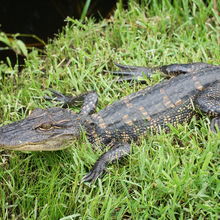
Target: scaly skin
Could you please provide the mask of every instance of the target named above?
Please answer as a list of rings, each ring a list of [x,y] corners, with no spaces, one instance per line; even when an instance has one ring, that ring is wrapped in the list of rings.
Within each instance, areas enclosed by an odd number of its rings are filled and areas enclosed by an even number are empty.
[[[82,129],[84,130],[89,140],[96,148],[107,145],[111,148],[99,158],[91,170],[83,179],[83,181],[91,181],[96,179],[105,169],[107,165],[115,159],[119,159],[129,154],[131,140],[135,141],[149,130],[156,132],[162,129],[169,130],[169,124],[176,125],[190,120],[195,112],[195,107],[215,117],[212,121],[210,129],[215,130],[215,125],[220,126],[220,102],[219,98],[220,90],[220,67],[204,63],[193,63],[191,64],[174,64],[153,68],[126,66],[116,64],[122,70],[113,74],[121,75],[120,80],[135,80],[144,74],[150,77],[155,70],[159,70],[168,75],[168,76],[175,75],[175,77],[151,87],[150,87],[129,95],[98,112],[94,114],[95,107],[97,102],[97,94],[93,92],[86,93],[75,97],[68,97],[52,90],[55,100],[63,102],[65,106],[75,105],[79,102],[83,102],[81,112],[77,114],[67,109],[61,108],[37,109],[29,116],[25,119],[2,127],[0,129],[0,147],[4,149],[34,151],[48,151],[57,150],[65,148],[65,143],[78,138]],[[50,96],[45,98],[52,99]]]

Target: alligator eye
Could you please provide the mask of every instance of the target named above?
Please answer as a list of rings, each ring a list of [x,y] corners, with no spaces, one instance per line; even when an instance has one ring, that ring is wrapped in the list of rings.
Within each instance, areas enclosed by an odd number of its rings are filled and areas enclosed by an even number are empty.
[[[49,130],[53,128],[53,125],[51,123],[47,122],[46,122],[42,124],[38,127],[40,130]]]

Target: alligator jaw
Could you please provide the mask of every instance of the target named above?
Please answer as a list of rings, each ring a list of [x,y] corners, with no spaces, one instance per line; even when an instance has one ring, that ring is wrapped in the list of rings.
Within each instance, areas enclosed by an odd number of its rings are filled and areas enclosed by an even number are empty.
[[[55,151],[62,150],[68,147],[69,147],[70,144],[74,142],[73,137],[69,137],[69,139],[65,139],[65,141],[60,141],[59,137],[58,139],[51,140],[44,143],[45,142],[41,142],[34,144],[36,143],[28,143],[14,146],[6,145],[1,145],[0,143],[0,148],[7,150],[22,151]]]

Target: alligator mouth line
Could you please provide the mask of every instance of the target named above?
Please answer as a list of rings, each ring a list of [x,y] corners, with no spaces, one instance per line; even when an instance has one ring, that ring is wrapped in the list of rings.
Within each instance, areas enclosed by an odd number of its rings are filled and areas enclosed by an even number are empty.
[[[68,148],[72,141],[73,142],[74,142],[74,138],[72,137],[68,137],[70,138],[65,138],[65,140],[63,140],[59,138],[57,138],[53,140],[49,140],[46,142],[28,143],[23,144],[19,145],[0,145],[0,147],[6,150],[8,149],[9,150],[11,149],[17,151],[55,151],[62,150]]]

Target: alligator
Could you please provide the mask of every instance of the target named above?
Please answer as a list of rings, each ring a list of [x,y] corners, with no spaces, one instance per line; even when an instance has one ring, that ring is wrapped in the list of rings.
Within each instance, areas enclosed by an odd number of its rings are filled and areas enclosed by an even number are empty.
[[[92,91],[76,96],[68,96],[52,90],[51,96],[44,97],[49,100],[55,100],[62,103],[63,107],[53,107],[45,109],[37,108],[25,119],[0,127],[0,148],[13,150],[26,151],[51,151],[63,149],[72,141],[80,137],[81,133],[84,131],[89,141],[95,149],[101,149],[108,146],[108,150],[100,156],[86,176],[81,181],[88,182],[96,180],[106,169],[108,164],[116,160],[119,160],[130,153],[130,145],[138,140],[140,136],[147,135],[149,131],[154,133],[162,130],[169,131],[171,125],[175,126],[180,123],[189,122],[193,115],[199,110],[206,113],[212,117],[210,127],[211,131],[217,131],[220,126],[220,66],[203,63],[190,63],[186,64],[172,64],[152,68],[136,66],[126,66],[117,64],[120,70],[112,73],[119,75],[120,80],[135,80],[145,75],[150,78],[154,72],[160,71],[169,78],[155,85],[131,94],[95,113],[98,97],[96,92]],[[65,107],[75,106],[81,104],[80,112],[76,113]]]

